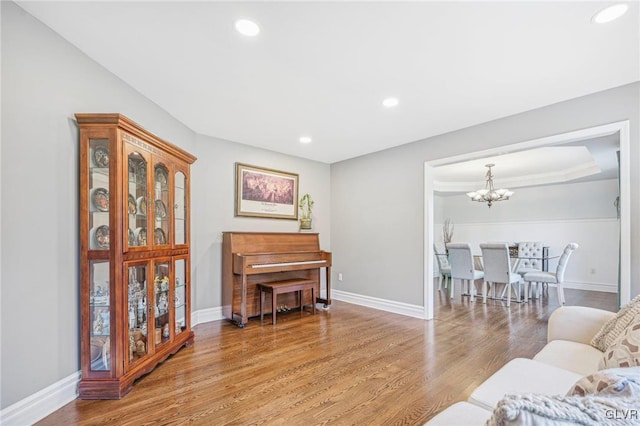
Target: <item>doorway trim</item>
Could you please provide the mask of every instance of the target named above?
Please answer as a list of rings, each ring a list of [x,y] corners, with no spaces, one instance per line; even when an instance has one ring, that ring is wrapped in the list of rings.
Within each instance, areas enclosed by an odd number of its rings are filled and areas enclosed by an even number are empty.
[[[434,255],[434,204],[433,169],[439,166],[491,156],[541,147],[563,144],[619,133],[620,149],[620,287],[619,301],[622,306],[630,301],[631,236],[630,219],[630,125],[628,120],[612,123],[531,140],[429,161],[424,162],[424,251],[425,255],[423,288],[424,296],[424,319],[431,320],[434,316],[434,278],[434,265],[432,260]]]

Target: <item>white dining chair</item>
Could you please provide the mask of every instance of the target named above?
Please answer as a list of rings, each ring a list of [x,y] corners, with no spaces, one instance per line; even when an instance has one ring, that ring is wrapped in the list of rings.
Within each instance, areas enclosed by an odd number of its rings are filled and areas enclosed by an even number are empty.
[[[510,308],[512,289],[515,291],[516,299],[520,303],[520,297],[521,285],[524,285],[524,300],[527,301],[527,291],[526,284],[521,275],[512,270],[508,244],[504,243],[484,243],[480,245],[482,253],[483,267],[484,271],[483,300],[486,304],[487,294],[491,290],[487,288],[488,284],[493,290],[495,296],[496,284],[504,284],[507,296],[507,306]]]
[[[451,267],[449,263],[446,251],[434,244],[434,250],[437,263],[439,270],[439,276],[438,291],[441,291],[444,279],[445,288],[452,287],[450,278],[451,276]],[[452,288],[449,289],[452,291]]]
[[[474,301],[476,290],[475,281],[484,278],[484,272],[474,268],[474,261],[470,244],[466,243],[449,243],[446,245],[449,255],[449,263],[451,267],[451,274],[450,297],[454,298],[454,292],[455,280],[461,280],[461,294],[464,295],[463,291],[466,283],[471,301]]]
[[[568,243],[558,261],[556,272],[537,271],[525,273],[524,278],[525,282],[530,283],[537,286],[544,283],[548,284],[552,283],[557,285],[558,299],[560,305],[566,304],[563,287],[565,271],[570,257],[574,250],[575,250],[580,246],[576,243]]]
[[[528,272],[542,271],[543,261],[543,242],[518,242],[518,259],[519,257],[517,273],[518,273],[522,276]]]

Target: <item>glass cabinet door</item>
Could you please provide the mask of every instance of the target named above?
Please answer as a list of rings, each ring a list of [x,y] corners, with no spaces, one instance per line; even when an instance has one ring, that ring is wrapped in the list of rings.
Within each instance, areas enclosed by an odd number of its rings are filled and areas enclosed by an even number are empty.
[[[90,318],[90,355],[91,359],[90,368],[93,371],[106,371],[110,370],[110,347],[111,325],[110,311],[111,305],[110,300],[109,265],[109,261],[91,261],[89,266],[90,274],[89,312]]]
[[[127,247],[143,247],[148,246],[147,215],[147,208],[148,204],[147,195],[147,174],[148,162],[142,154],[138,152],[131,152],[128,156],[127,174],[128,178],[127,211],[127,222],[128,226]]]
[[[154,170],[154,222],[153,241],[155,246],[161,246],[170,244],[171,211],[172,213],[171,205],[169,181],[169,172],[167,167],[160,163],[155,165]]]
[[[154,305],[155,345],[157,346],[169,340],[171,336],[170,315],[170,298],[171,294],[170,287],[170,264],[167,260],[166,262],[156,262],[154,268]]]
[[[108,250],[110,241],[109,218],[109,139],[89,139],[89,163],[88,168],[89,172],[88,176],[89,200],[89,242],[88,247],[93,250]]]
[[[187,219],[187,213],[186,209],[187,205],[186,194],[185,187],[186,189],[186,177],[184,173],[179,171],[174,174],[174,193],[175,203],[174,207],[175,237],[175,244],[177,245],[186,244],[187,226],[186,217]]]
[[[148,302],[148,289],[147,285],[148,279],[148,263],[143,264],[129,265],[125,266],[125,273],[128,278],[128,301],[127,305],[128,311],[128,356],[129,364],[132,364],[149,353],[148,340],[148,312],[147,308]]]
[[[174,314],[175,322],[175,334],[176,336],[185,330],[187,326],[186,317],[187,308],[186,304],[187,300],[186,298],[187,294],[187,280],[186,259],[177,259],[175,262],[175,283],[174,304],[175,316]]]

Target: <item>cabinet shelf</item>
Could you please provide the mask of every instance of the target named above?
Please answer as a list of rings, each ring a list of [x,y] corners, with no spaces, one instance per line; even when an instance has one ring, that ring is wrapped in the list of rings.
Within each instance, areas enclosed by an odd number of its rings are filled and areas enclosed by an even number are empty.
[[[189,225],[183,218],[188,216],[189,206],[190,166],[195,160],[194,156],[148,132],[121,114],[75,114],[80,131],[81,308],[81,379],[78,389],[80,399],[120,399],[130,391],[138,377],[151,371],[169,355],[193,343],[194,335],[191,326],[190,285],[190,264]],[[174,210],[166,207],[177,203],[184,207],[181,218],[173,218]],[[154,245],[155,228],[161,228],[164,236],[162,245]],[[156,277],[160,277],[162,288],[156,289]],[[173,241],[176,234],[180,236],[180,241]]]

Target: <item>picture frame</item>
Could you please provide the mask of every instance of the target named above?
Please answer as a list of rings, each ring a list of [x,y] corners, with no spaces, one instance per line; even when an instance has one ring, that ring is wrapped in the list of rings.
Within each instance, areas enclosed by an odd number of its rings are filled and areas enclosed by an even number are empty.
[[[235,196],[235,216],[270,218],[298,220],[298,188],[299,178],[298,174],[240,163],[236,163]]]

